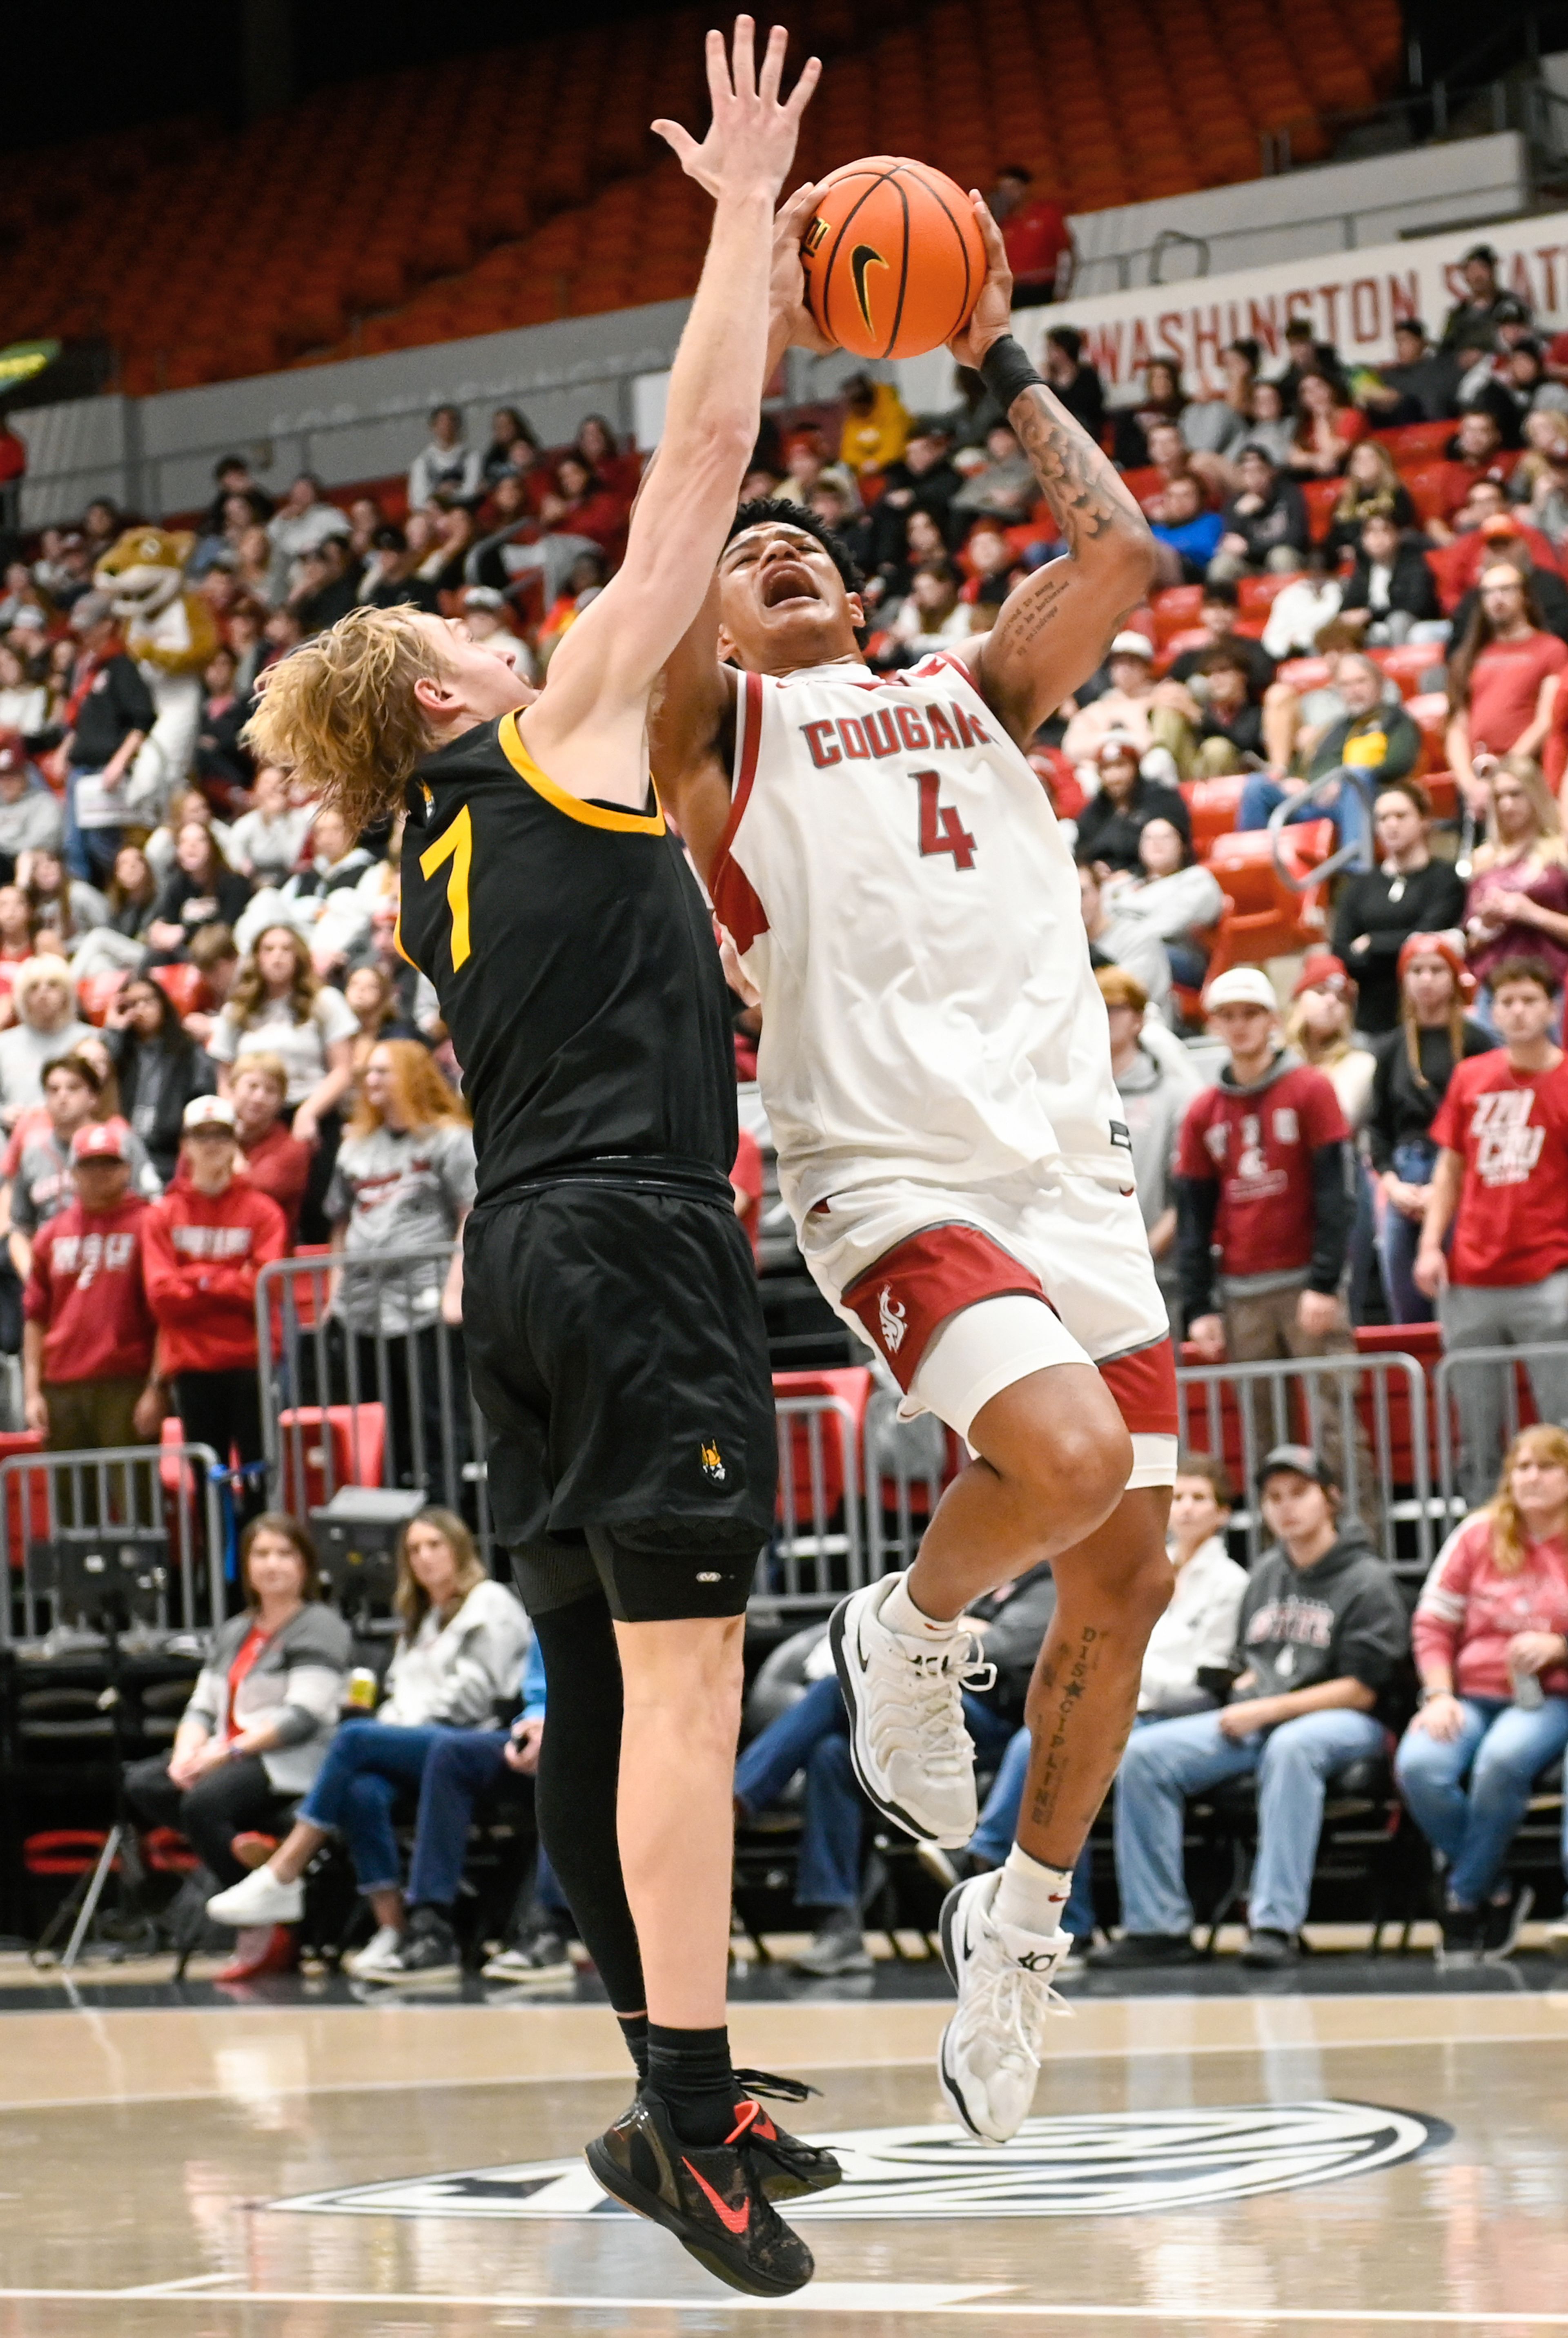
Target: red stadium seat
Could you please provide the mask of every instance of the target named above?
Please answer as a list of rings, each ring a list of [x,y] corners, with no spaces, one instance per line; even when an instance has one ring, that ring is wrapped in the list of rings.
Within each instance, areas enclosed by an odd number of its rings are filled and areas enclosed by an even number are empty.
[[[129,977],[127,970],[122,968],[106,970],[84,977],[77,985],[78,1006],[83,1016],[91,1024],[101,1027],[104,1024],[109,1008]]]
[[[1414,695],[1406,702],[1406,712],[1420,729],[1429,759],[1434,758],[1441,768],[1446,761],[1446,737],[1450,716],[1446,694],[1439,691]]]
[[[1287,660],[1278,668],[1276,679],[1300,694],[1326,686],[1331,679],[1332,668],[1329,658],[1313,655]]]
[[[811,1520],[818,1494],[825,1517],[831,1518],[841,1510],[845,1496],[844,1444],[834,1420],[828,1420],[816,1439],[819,1477],[814,1484],[812,1455],[813,1435],[808,1415],[789,1417],[788,1486],[781,1468],[778,1515],[784,1519],[787,1492],[792,1490],[796,1525],[803,1526]],[[834,1413],[842,1406],[848,1413],[852,1454],[858,1457],[864,1451],[865,1416],[873,1383],[869,1370],[862,1367],[776,1372],[773,1376],[774,1398],[828,1400]]]
[[[1240,578],[1238,586],[1238,605],[1242,617],[1266,619],[1273,602],[1281,591],[1297,579],[1301,571],[1289,574],[1274,573]]]
[[[328,1451],[330,1448],[332,1486],[378,1486],[381,1482],[386,1429],[384,1407],[379,1402],[363,1401],[356,1408],[348,1405],[309,1406],[285,1410],[279,1414],[279,1436],[282,1478],[281,1508],[301,1518],[328,1500]]]
[[[200,968],[190,965],[175,964],[155,967],[151,969],[152,977],[164,991],[181,1017],[196,1011],[202,1004],[205,995],[204,978]]]
[[[1180,791],[1189,807],[1194,847],[1199,860],[1208,860],[1211,846],[1219,837],[1233,832],[1247,775],[1239,773],[1183,783]]]
[[[1267,830],[1224,835],[1216,840],[1207,860],[1226,898],[1226,910],[1219,924],[1209,968],[1210,979],[1231,964],[1260,963],[1269,958],[1295,954],[1322,944],[1326,928],[1325,888],[1315,885],[1299,893],[1285,881],[1275,866],[1272,834]],[[1286,860],[1300,877],[1329,857],[1336,842],[1332,822],[1326,820],[1289,825],[1282,831]]]
[[[1446,448],[1457,426],[1454,421],[1441,420],[1403,426],[1372,433],[1374,438],[1387,447],[1397,468],[1403,471],[1413,466],[1438,461],[1444,457]]]
[[[1406,643],[1396,646],[1370,648],[1367,654],[1397,682],[1403,697],[1407,701],[1416,696],[1421,678],[1444,663],[1442,643]]]
[[[1153,595],[1149,604],[1154,618],[1154,636],[1157,646],[1162,647],[1179,633],[1191,629],[1196,622],[1200,609],[1203,588],[1200,584],[1183,584],[1161,590]]]
[[[1308,515],[1312,543],[1320,544],[1327,541],[1335,507],[1343,490],[1343,483],[1336,478],[1304,482],[1302,491]]]
[[[1191,651],[1203,649],[1209,645],[1210,637],[1202,626],[1187,627],[1172,635],[1157,650],[1153,669],[1158,675],[1163,675],[1177,658]]]

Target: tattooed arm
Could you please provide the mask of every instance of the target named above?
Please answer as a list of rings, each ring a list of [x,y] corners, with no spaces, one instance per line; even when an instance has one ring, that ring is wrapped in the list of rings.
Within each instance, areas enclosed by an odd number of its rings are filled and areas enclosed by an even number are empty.
[[[1153,575],[1154,546],[1147,524],[1112,462],[1042,382],[1020,389],[1008,407],[1007,418],[1028,457],[1067,550],[1008,597],[992,631],[959,645],[955,653],[971,670],[984,696],[1014,740],[1024,745],[1047,716],[1096,668],[1123,619],[1144,600]],[[980,369],[988,352],[1008,335],[1012,287],[1000,231],[976,195],[976,211],[989,261],[987,280],[968,327],[950,346],[958,363]]]

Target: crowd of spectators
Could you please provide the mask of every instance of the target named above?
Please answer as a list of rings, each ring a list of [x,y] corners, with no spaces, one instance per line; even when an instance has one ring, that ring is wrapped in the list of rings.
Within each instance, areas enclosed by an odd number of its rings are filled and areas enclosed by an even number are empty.
[[[1156,532],[1162,589],[1190,588],[1180,640],[1147,608],[1123,621],[1102,667],[1040,732],[1030,758],[1073,840],[1146,1227],[1172,1319],[1202,1362],[1352,1355],[1359,1322],[1439,1317],[1450,1349],[1522,1338],[1568,1342],[1568,1076],[1558,1037],[1568,953],[1568,859],[1558,798],[1568,746],[1568,342],[1541,345],[1482,250],[1436,344],[1407,319],[1395,363],[1351,371],[1300,322],[1272,367],[1249,341],[1225,351],[1220,395],[1190,398],[1173,365],[1155,360],[1135,404],[1114,413],[1074,328],[1047,329],[1041,367],[1066,406],[1114,449]],[[220,464],[186,574],[217,625],[191,767],[133,820],[128,789],[159,710],[94,571],[126,518],[103,502],[23,550],[0,579],[0,1121],[5,1131],[0,1334],[20,1351],[16,1413],[59,1448],[135,1442],[172,1412],[184,1436],[250,1462],[261,1452],[254,1300],[259,1272],[301,1243],[335,1245],[328,1369],[387,1385],[393,1475],[417,1485],[452,1425],[433,1342],[461,1364],[460,1248],[389,1299],[368,1254],[456,1243],[474,1194],[473,1143],[433,992],[397,953],[397,835],[354,836],[243,745],[259,677],[300,640],[363,602],[458,614],[534,678],[621,556],[639,464],[597,416],[553,452],[512,406],[477,432],[444,404],[399,492],[330,498],[309,477],[275,499],[239,457]],[[1326,1776],[1384,1731],[1405,1627],[1377,1591],[1385,1522],[1339,1520],[1340,1488],[1376,1483],[1365,1435],[1326,1408],[1320,1449],[1277,1469],[1259,1496],[1279,1548],[1246,1584],[1223,1553],[1228,1487],[1195,1461],[1179,1507],[1171,1556],[1187,1586],[1152,1664],[1119,1793],[1117,1846],[1127,1931],[1161,1957],[1186,1937],[1179,1812],[1183,1796],[1256,1769],[1269,1839],[1251,1913],[1259,1962],[1295,1953]],[[472,1714],[447,1709],[426,1644],[454,1649],[482,1622],[462,1519],[443,1514],[404,1553],[406,1632],[381,1716],[332,1733],[324,1705],[306,1780],[296,1740],[235,1725],[259,1693],[257,1645],[322,1638],[308,1545],[273,1522],[250,1547],[250,1625],[228,1630],[174,1759],[138,1804],[187,1828],[263,1961],[319,1842],[342,1832],[376,1919],[366,1978],[449,1970],[464,1812],[537,1754],[543,1682],[512,1737],[484,1725],[519,1685],[528,1634],[522,1616]],[[871,664],[893,671],[994,624],[1012,591],[1059,550],[1018,439],[972,379],[948,412],[911,416],[889,383],[859,377],[836,407],[765,422],[744,492],[791,499],[838,533],[864,573]],[[1497,1946],[1498,1793],[1551,1734],[1501,1726],[1494,1661],[1440,1694],[1465,1714],[1416,1721],[1399,1770],[1412,1809],[1455,1870],[1452,1950]],[[1358,854],[1297,978],[1229,960],[1209,979],[1227,896],[1194,827],[1196,792],[1229,781],[1235,830],[1323,819]],[[828,1675],[742,1756],[736,1803],[750,1820],[805,1772],[808,1849],[799,1890],[818,1930],[807,1970],[857,1966],[862,1820]],[[1562,1464],[1507,1459],[1502,1414],[1481,1370],[1459,1380],[1464,1490],[1481,1509],[1465,1563],[1563,1541],[1530,1487]],[[970,1723],[998,1778],[974,1857],[998,1855],[1022,1781],[1021,1688],[996,1652],[1049,1616],[1048,1573],[978,1617],[999,1681]],[[1326,1585],[1318,1678],[1280,1665],[1301,1575]],[[535,1882],[523,1977],[561,1970],[564,1915],[546,1868]],[[404,1891],[386,1818],[397,1792],[419,1800],[416,1872]],[[218,1832],[274,1833],[308,1786],[279,1850],[255,1870],[218,1853]],[[1419,476],[1379,433],[1418,422],[1449,432]],[[1568,1419],[1568,1371],[1549,1356],[1530,1365],[1541,1420]],[[1039,240],[1041,286],[1071,271],[1018,186],[1013,223]],[[1436,732],[1408,712],[1392,654],[1447,707]],[[1449,1626],[1467,1592],[1446,1552],[1427,1597]],[[742,1147],[735,1193],[756,1242],[763,1176]],[[1437,823],[1424,776],[1455,779],[1455,820]],[[1247,1662],[1240,1688],[1214,1682],[1227,1630]],[[756,1008],[737,1009],[737,1071],[754,1065]],[[1474,1760],[1479,1849],[1456,1813]],[[1568,1697],[1540,1648],[1549,1714]],[[1229,1716],[1264,1699],[1261,1728]]]

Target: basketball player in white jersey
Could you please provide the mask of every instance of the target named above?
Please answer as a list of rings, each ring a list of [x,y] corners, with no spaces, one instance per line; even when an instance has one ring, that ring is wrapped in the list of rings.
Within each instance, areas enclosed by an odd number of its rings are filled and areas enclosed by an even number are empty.
[[[977,1820],[961,1690],[982,1676],[965,1604],[1049,1557],[1059,1601],[1030,1693],[1033,1756],[1015,1846],[1004,1868],[960,1883],[943,1908],[943,1940],[960,1998],[940,2052],[944,2090],[972,2132],[995,2141],[1014,2134],[1032,2103],[1071,1872],[1129,1735],[1146,1637],[1171,1594],[1164,1531],[1175,1458],[1175,1382],[1168,1322],[1147,1250],[1070,854],[1022,747],[1098,661],[1153,575],[1151,534],[1112,466],[1044,387],[1007,332],[1012,291],[999,232],[976,196],[990,274],[954,357],[979,370],[1027,452],[1068,551],[1009,597],[993,629],[899,674],[876,678],[860,658],[863,612],[847,556],[813,520],[781,504],[742,506],[701,618],[669,670],[653,729],[653,765],[763,1008],[760,1073],[788,1200],[809,1270],[837,1311],[877,1346],[906,1391],[906,1413],[929,1409],[965,1439],[975,1459],[944,1495],[913,1567],[852,1595],[831,1626],[858,1776],[873,1803],[906,1831],[952,1847],[966,1842]],[[809,335],[790,252],[776,254],[774,352]]]

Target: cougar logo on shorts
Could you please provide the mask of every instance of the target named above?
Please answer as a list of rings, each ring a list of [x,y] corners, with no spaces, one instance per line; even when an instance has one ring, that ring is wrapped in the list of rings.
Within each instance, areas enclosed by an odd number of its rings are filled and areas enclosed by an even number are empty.
[[[893,1300],[890,1286],[885,1283],[878,1296],[878,1321],[884,1345],[890,1355],[897,1354],[903,1341],[906,1326],[906,1309],[905,1305]]]
[[[789,2203],[790,2222],[1153,2215],[1283,2191],[1377,2171],[1450,2142],[1452,2129],[1420,2114],[1340,2100],[1313,2100],[1030,2118],[1006,2146],[980,2146],[953,2127],[918,2126],[810,2137],[833,2150],[845,2170],[840,2187]],[[605,2218],[632,2214],[608,2202],[580,2157],[389,2181],[289,2198],[271,2204],[280,2211],[437,2217]]]
[[[724,1483],[727,1472],[716,1442],[710,1440],[703,1443],[700,1449],[701,1466],[705,1475],[715,1483]]]

